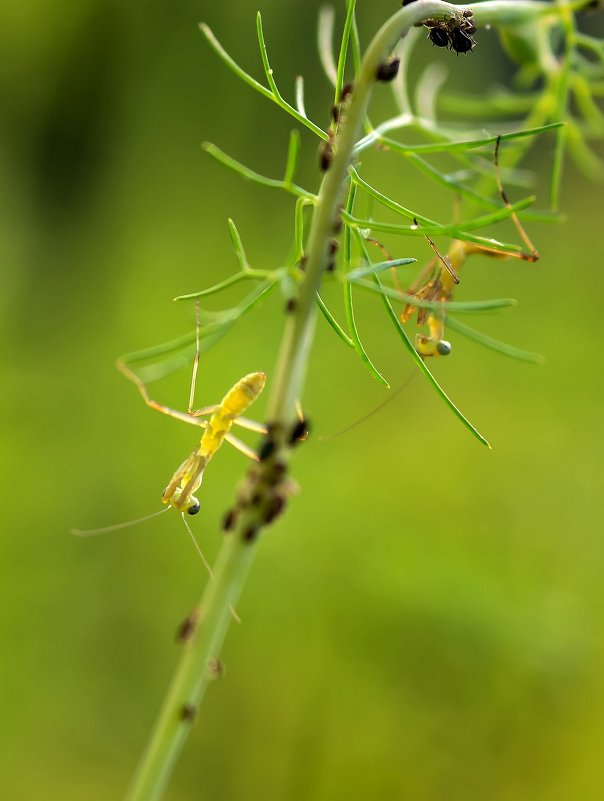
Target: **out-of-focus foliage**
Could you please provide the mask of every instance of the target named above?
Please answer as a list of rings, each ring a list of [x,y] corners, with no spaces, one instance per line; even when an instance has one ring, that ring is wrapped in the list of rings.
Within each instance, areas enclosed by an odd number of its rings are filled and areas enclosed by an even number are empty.
[[[224,654],[226,677],[212,688],[168,797],[234,799],[364,799],[378,795],[426,800],[562,801],[599,798],[604,782],[597,742],[604,718],[599,534],[602,433],[598,295],[601,191],[567,168],[562,188],[566,225],[529,224],[543,258],[536,266],[479,259],[464,274],[465,298],[516,296],[522,306],[480,325],[488,333],[547,355],[539,368],[500,358],[459,337],[450,360],[440,360],[435,371],[494,445],[483,450],[456,424],[418,376],[390,406],[347,435],[322,443],[317,436],[338,430],[384,398],[384,391],[338,343],[321,319],[305,402],[317,435],[300,450],[295,470],[304,492],[292,502],[292,513],[265,538]],[[149,411],[112,364],[117,354],[192,331],[192,310],[169,299],[220,281],[237,269],[226,220],[235,219],[253,266],[269,270],[286,260],[294,200],[243,183],[200,152],[199,141],[209,139],[267,175],[285,160],[289,121],[235,80],[215,59],[196,28],[201,18],[258,78],[253,6],[100,4],[92,1],[77,5],[12,4],[3,27],[0,270],[4,421],[2,476],[6,497],[1,544],[3,650],[1,774],[4,796],[12,798],[118,798],[126,785],[175,661],[174,629],[196,598],[205,575],[176,515],[95,541],[69,538],[69,527],[102,525],[155,510],[164,484],[195,441],[187,427]],[[201,360],[200,402],[211,403],[244,372],[272,369],[282,326],[282,300],[276,296],[247,316]],[[293,97],[294,77],[303,72],[312,118],[327,120],[332,91],[317,67],[314,45],[317,6],[289,3],[263,11],[273,67]],[[444,62],[459,92],[480,92],[495,82],[508,86],[510,67],[493,34],[481,32],[475,53],[457,61],[426,47],[421,58]],[[206,476],[196,530],[209,556],[218,548],[220,517],[231,501],[243,458],[224,449]],[[358,300],[357,315],[381,369],[403,381],[412,369],[392,330],[385,325],[379,297]],[[451,209],[400,162],[366,156],[373,173],[429,216],[447,216]],[[185,370],[154,386],[155,395],[181,408],[187,402],[188,376]],[[382,2],[359,5],[359,27],[364,43],[393,8]],[[301,181],[315,191],[318,181],[314,139],[302,133]],[[544,143],[536,151],[536,166],[546,176],[551,155]],[[427,260],[426,246],[418,237],[403,255]],[[597,32],[601,17],[584,17],[585,31]]]

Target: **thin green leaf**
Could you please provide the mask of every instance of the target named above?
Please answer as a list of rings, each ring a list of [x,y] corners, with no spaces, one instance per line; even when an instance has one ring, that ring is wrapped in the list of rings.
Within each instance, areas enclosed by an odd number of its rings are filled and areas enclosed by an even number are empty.
[[[282,271],[277,270],[272,272],[271,277],[267,277],[266,273],[262,271],[252,271],[238,274],[239,279],[262,278],[263,282],[249,294],[243,300],[238,306],[214,314],[226,316],[231,320],[236,320],[252,308],[262,297],[273,289],[279,281]],[[205,295],[212,294],[212,290],[218,291],[215,286],[208,290],[204,290],[175,297],[174,301],[185,301],[194,300]],[[226,285],[230,285],[237,282],[233,280],[235,276],[222,283],[222,289]]]
[[[522,210],[534,202],[535,197],[529,197],[508,206],[500,206],[497,211],[454,224],[444,225],[411,210],[388,197],[364,180],[352,166],[348,171],[352,181],[384,206],[405,218],[413,221],[414,226],[409,230],[421,234],[448,234],[460,239],[466,239],[467,232],[484,227],[508,218],[515,212]],[[376,224],[371,221],[353,221],[361,227],[375,228]],[[469,237],[466,241],[475,241]],[[511,249],[520,249],[511,245]],[[416,222],[420,224],[419,229],[415,224]]]
[[[219,162],[230,169],[239,174],[245,179],[261,185],[273,188],[284,188],[283,181],[266,177],[252,170],[225,153],[212,143],[208,142],[202,142],[202,149]]]
[[[356,324],[352,292],[352,282],[344,282],[343,286],[344,296],[344,305],[347,324],[354,347],[363,364],[367,367],[376,380],[383,385],[389,388],[389,384],[377,369],[369,357],[361,341]],[[343,251],[344,271],[349,273],[351,260],[351,234],[350,229],[346,227],[344,235],[344,244]],[[356,188],[354,184],[350,184],[346,207],[349,212],[353,209],[356,192]]]
[[[223,48],[215,37],[210,28],[206,24],[201,24],[200,28],[210,44],[217,54],[237,76],[261,94],[271,100],[324,141],[328,139],[327,133],[314,123],[301,114],[278,94],[274,94],[271,90],[262,85],[242,69]]]
[[[212,143],[205,141],[202,145],[202,149],[219,162],[240,175],[245,179],[270,188],[283,189],[299,197],[303,197],[312,202],[316,202],[316,196],[312,193],[292,183],[288,184],[281,180],[266,177],[252,170],[225,153]]]
[[[545,210],[532,210],[528,209],[523,215],[523,220],[530,222],[557,223],[562,223],[567,221],[567,215],[563,212],[553,212]]]
[[[412,258],[401,258],[367,265],[363,267],[353,270],[346,275],[346,280],[351,281],[355,281],[359,279],[385,270],[416,263],[418,259]]]
[[[148,384],[161,379],[173,373],[190,365],[196,352],[196,344],[195,331],[189,336],[190,345],[179,353],[155,363],[141,366],[137,369],[136,374],[144,383]],[[216,331],[203,337],[200,341],[199,353],[204,353],[213,347],[220,339],[226,335],[235,321],[231,321]]]
[[[231,238],[235,251],[238,260],[242,271],[246,272],[249,271],[249,265],[239,233],[233,220],[229,217],[228,221]]]
[[[420,357],[412,343],[392,306],[386,293],[380,292],[382,296],[388,315],[396,330],[416,365],[424,375],[433,388],[449,408],[462,423],[481,443],[489,448],[491,447],[488,441],[463,414],[448,396],[426,365],[424,360]],[[355,233],[359,244],[367,260],[370,261],[365,242],[357,231]],[[373,274],[373,280],[378,290],[385,289],[382,285],[378,274]]]
[[[488,116],[501,114],[507,116],[514,114],[523,115],[533,110],[540,97],[539,93],[523,94],[513,93],[499,87],[497,90],[489,93],[485,96],[449,92],[441,98],[439,105],[442,110],[464,115],[464,118],[475,117],[483,120]]]
[[[395,300],[403,302],[418,308],[424,308],[438,311],[464,313],[481,313],[516,306],[518,302],[512,298],[493,299],[477,301],[456,301],[438,302],[421,300],[412,295],[397,290],[379,283],[379,289],[374,283],[361,279],[351,279],[349,275],[345,275],[342,280],[349,283],[353,283],[357,286],[371,292],[384,295]]]
[[[270,294],[280,281],[278,277],[274,279],[266,279],[262,284],[257,287],[241,302],[237,308],[237,316],[240,317],[246,314],[254,308],[263,299]]]
[[[273,71],[270,65],[265,41],[263,31],[261,14],[258,10],[256,19],[257,25],[257,34],[259,47],[262,61],[266,77],[273,94],[275,98],[282,102],[283,98],[281,96],[273,76]]]
[[[346,224],[364,235],[368,232],[377,232],[408,236],[422,236],[426,233],[432,235],[447,235],[460,240],[470,242],[494,250],[500,251],[504,254],[517,253],[523,252],[521,247],[515,244],[503,242],[490,238],[483,237],[460,230],[454,226],[432,227],[425,226],[421,228],[413,226],[407,226],[390,223],[386,223],[372,219],[363,219],[355,217],[344,211],[342,211],[342,218]]]
[[[319,11],[318,19],[317,40],[318,50],[321,64],[326,75],[330,83],[335,87],[337,80],[337,68],[335,62],[333,51],[333,36],[335,16],[335,9],[331,6],[322,6]]]
[[[344,304],[347,321],[354,347],[361,360],[380,384],[390,389],[389,384],[372,362],[365,349],[360,338],[356,324],[354,313],[354,308],[352,294],[352,283],[348,282],[344,284]]]
[[[447,323],[448,327],[486,347],[509,357],[525,362],[542,364],[545,360],[541,354],[529,351],[512,346],[497,340],[473,329],[452,317],[447,317]]]
[[[361,60],[361,51],[360,40],[356,18],[356,14],[353,14],[353,19],[351,35],[352,47],[352,52],[354,72],[355,80],[360,72]]]
[[[601,178],[604,172],[604,166],[602,161],[590,147],[587,143],[585,135],[574,121],[569,120],[567,131],[567,142],[568,148],[576,164],[587,177],[593,178]]]
[[[472,434],[486,447],[491,448],[489,442],[465,416],[449,397],[433,375],[426,365],[424,360],[420,357],[405,331],[388,298],[383,294],[382,296],[389,316],[403,343],[417,366],[437,393],[453,413]],[[374,281],[380,286],[380,280],[378,275],[374,275]]]
[[[174,298],[175,301],[186,300],[190,300],[218,293],[225,289],[251,277],[245,272],[240,272],[217,284],[205,289],[196,292],[178,296]]]
[[[297,166],[300,147],[300,136],[298,130],[294,129],[290,133],[286,167],[283,182],[288,187],[292,185]]]
[[[415,104],[418,116],[437,127],[436,112],[436,103],[439,92],[446,80],[449,73],[448,69],[440,62],[431,62],[423,72],[417,82],[415,94]]]
[[[335,332],[345,344],[354,349],[354,342],[346,333],[331,313],[318,293],[317,293],[316,298],[317,304],[325,319]]]
[[[346,0],[346,17],[342,37],[338,61],[336,85],[335,86],[335,96],[334,103],[337,104],[339,103],[344,82],[344,78],[348,49],[351,30],[353,26],[355,8],[356,0]]]
[[[559,198],[565,152],[566,134],[566,129],[558,130],[555,140],[550,177],[550,186],[549,191],[550,207],[556,211],[559,204]]]
[[[383,206],[412,221],[416,220],[424,225],[440,227],[437,222],[428,218],[422,216],[403,206],[382,193],[362,178],[354,167],[350,166],[348,169],[349,174],[354,184],[361,188],[369,195],[380,202]]]
[[[149,347],[144,349],[127,353],[120,357],[120,361],[127,365],[158,358],[180,351],[184,348],[194,343],[196,339],[196,332],[192,331],[187,334],[156,346]],[[200,340],[216,332],[219,328],[201,327],[199,332]]]
[[[209,26],[204,23],[200,23],[199,27],[211,46],[222,61],[240,78],[246,83],[261,94],[270,99],[274,99],[272,92],[257,81],[240,67],[224,49],[218,41]]]
[[[297,111],[306,119],[308,119],[305,107],[304,94],[304,81],[303,76],[300,75],[295,78],[295,99]]]
[[[488,206],[495,207],[499,206],[497,201],[463,184],[455,178],[444,173],[430,164],[424,159],[414,153],[409,153],[405,156],[414,166],[437,183],[450,189],[454,189],[461,197],[466,197]]]
[[[296,202],[295,209],[294,222],[295,226],[294,231],[295,248],[294,257],[294,262],[299,264],[304,254],[304,208],[311,204],[306,198],[300,197]]]
[[[556,122],[533,128],[495,135],[490,135],[485,137],[459,141],[447,141],[406,145],[384,136],[380,136],[380,142],[393,150],[405,153],[409,152],[418,153],[437,153],[458,150],[466,150],[479,148],[495,144],[499,136],[502,141],[513,140],[536,135],[563,127],[566,123]]]

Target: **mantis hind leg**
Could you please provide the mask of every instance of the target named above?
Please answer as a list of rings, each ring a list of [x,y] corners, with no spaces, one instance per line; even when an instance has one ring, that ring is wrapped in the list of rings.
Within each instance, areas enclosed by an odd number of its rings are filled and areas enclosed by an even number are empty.
[[[499,154],[501,139],[498,135],[496,142],[494,152],[494,162],[497,187],[503,201],[510,212],[511,219],[528,251],[498,251],[494,249],[486,248],[480,248],[481,252],[490,253],[504,257],[510,257],[533,263],[539,260],[539,253],[528,236],[512,206],[503,186],[499,164]]]
[[[122,358],[117,361],[116,365],[120,372],[134,383],[147,406],[166,415],[182,421],[205,429],[207,426],[207,421],[199,420],[195,415],[182,412],[167,406],[155,400],[150,396],[145,382],[130,368],[125,360]],[[205,410],[199,410],[204,414],[209,413]]]

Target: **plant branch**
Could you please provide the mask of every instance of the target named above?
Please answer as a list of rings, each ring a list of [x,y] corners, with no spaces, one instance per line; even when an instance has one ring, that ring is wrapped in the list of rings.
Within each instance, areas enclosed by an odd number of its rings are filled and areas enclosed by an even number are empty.
[[[225,519],[226,536],[214,570],[215,580],[208,582],[201,601],[183,629],[183,653],[127,799],[131,801],[157,801],[161,796],[187,736],[193,719],[209,682],[216,672],[211,666],[216,664],[230,621],[232,608],[236,605],[254,556],[259,532],[282,512],[292,485],[287,480],[287,469],[292,447],[299,438],[294,435],[297,400],[301,397],[316,323],[316,298],[329,257],[329,244],[340,221],[341,209],[355,147],[361,134],[378,67],[397,42],[414,24],[429,18],[446,19],[460,13],[460,7],[438,0],[419,0],[397,11],[380,29],[369,46],[362,61],[349,104],[334,144],[334,154],[320,187],[307,244],[305,272],[299,295],[287,318],[268,406],[269,436],[265,458],[251,469],[240,485],[236,504]],[[494,0],[472,6],[479,23],[523,22],[552,11],[550,4],[528,0]],[[202,29],[219,56],[239,75],[265,96],[280,104],[284,103],[273,82],[259,22],[258,27],[264,64],[271,88],[267,89],[242,71],[226,54],[206,26]],[[303,124],[309,126],[308,120],[300,119]]]

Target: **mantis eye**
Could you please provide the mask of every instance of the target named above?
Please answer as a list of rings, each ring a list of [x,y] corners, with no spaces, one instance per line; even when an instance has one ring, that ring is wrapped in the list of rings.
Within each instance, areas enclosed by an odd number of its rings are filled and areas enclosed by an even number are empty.
[[[200,510],[200,505],[199,501],[195,498],[191,496],[190,503],[186,510],[189,515],[196,515]]]
[[[451,354],[452,347],[451,343],[445,340],[440,340],[436,345],[436,350],[440,356],[445,356]]]

